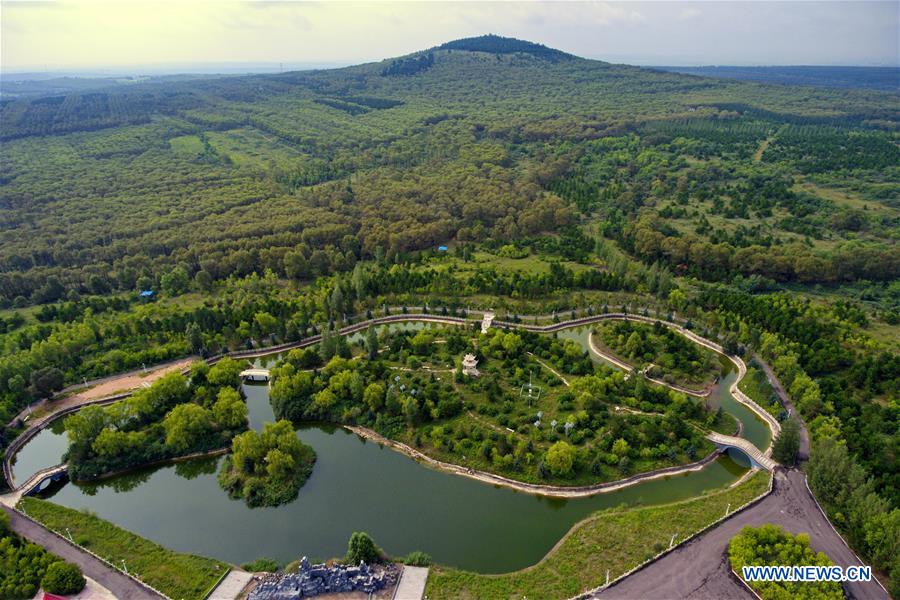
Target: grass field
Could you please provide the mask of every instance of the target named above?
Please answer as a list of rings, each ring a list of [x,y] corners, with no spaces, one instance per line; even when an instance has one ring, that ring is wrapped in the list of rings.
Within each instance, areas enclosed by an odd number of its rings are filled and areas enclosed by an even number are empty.
[[[448,598],[468,600],[480,598],[509,599],[570,597],[605,583],[607,569],[613,579],[633,568],[667,547],[673,532],[679,532],[679,540],[702,529],[723,515],[728,504],[739,507],[764,492],[769,482],[769,473],[759,472],[738,486],[690,500],[657,507],[601,511],[579,523],[536,565],[516,572],[500,575],[484,575],[443,567],[434,567],[429,576],[426,591],[427,597],[434,600]]]
[[[190,158],[195,158],[204,151],[204,144],[198,136],[192,135],[175,137],[169,140],[170,147],[174,153],[180,156]]]
[[[119,564],[124,559],[131,573],[171,598],[190,600],[204,598],[230,566],[225,563],[198,556],[174,552],[88,513],[66,508],[44,500],[28,497],[19,502],[29,516],[44,524],[48,528],[64,535],[69,530],[75,542],[115,564]]]
[[[281,167],[288,168],[307,156],[274,137],[255,129],[246,128],[230,130],[222,132],[208,132],[208,139],[217,152],[229,156],[236,165],[262,169]]]

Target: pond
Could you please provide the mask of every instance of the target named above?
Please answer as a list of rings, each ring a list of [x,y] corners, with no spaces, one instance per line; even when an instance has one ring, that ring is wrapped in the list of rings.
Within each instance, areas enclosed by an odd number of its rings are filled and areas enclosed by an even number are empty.
[[[33,474],[45,468],[60,464],[62,455],[66,452],[68,445],[67,437],[64,430],[64,418],[54,420],[47,428],[42,430],[26,443],[26,445],[15,454],[12,461],[12,471],[15,481],[20,484],[28,479]]]
[[[744,474],[744,468],[725,456],[701,471],[648,482],[617,491],[580,499],[552,499],[520,493],[429,469],[398,453],[362,439],[344,429],[327,426],[300,427],[297,435],[316,450],[318,459],[312,475],[294,502],[277,508],[247,508],[243,501],[230,500],[215,480],[219,457],[146,470],[97,485],[66,484],[52,494],[51,500],[65,506],[90,509],[99,516],[173,549],[215,557],[238,564],[264,555],[284,562],[304,556],[324,558],[342,555],[351,532],[364,529],[389,553],[395,556],[422,549],[440,563],[483,572],[504,572],[528,566],[539,560],[573,524],[597,510],[616,506],[672,502],[726,485]],[[273,419],[266,386],[245,386],[253,428]]]
[[[646,482],[612,492],[579,499],[555,499],[525,494],[427,468],[400,454],[363,439],[343,429],[324,425],[310,425],[298,428],[298,436],[316,450],[318,459],[312,475],[294,502],[277,508],[249,508],[240,500],[231,500],[219,486],[216,475],[221,458],[202,459],[144,470],[95,485],[65,484],[50,491],[51,500],[69,507],[90,509],[101,517],[173,549],[219,558],[237,564],[265,556],[286,562],[300,557],[325,558],[343,555],[350,533],[365,529],[392,556],[420,550],[430,553],[438,563],[489,573],[506,572],[534,564],[577,522],[597,510],[625,505],[651,505],[684,499],[730,484],[745,472],[747,461],[743,456],[724,456],[700,471]],[[30,441],[18,454],[14,473],[20,482],[42,467],[57,464],[67,445],[59,421]],[[721,406],[744,423],[744,436],[764,448],[770,435],[764,423],[749,409],[732,398],[727,390],[737,375],[732,368],[705,401],[714,407]],[[244,385],[252,428],[274,419],[266,385]],[[559,332],[587,347],[588,326]],[[381,327],[419,329],[423,323],[389,324]],[[258,359],[257,366],[272,366],[275,356]]]

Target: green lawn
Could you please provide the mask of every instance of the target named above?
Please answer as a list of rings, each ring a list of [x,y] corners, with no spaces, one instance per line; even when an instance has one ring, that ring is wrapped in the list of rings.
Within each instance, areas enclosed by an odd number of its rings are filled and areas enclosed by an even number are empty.
[[[169,143],[170,147],[173,152],[180,156],[188,158],[195,158],[204,151],[204,145],[202,141],[198,136],[191,135],[170,138]]]
[[[433,567],[425,591],[429,599],[524,598],[561,598],[570,597],[605,583],[607,568],[613,580],[668,546],[672,532],[679,532],[679,539],[702,529],[723,515],[728,503],[733,507],[740,506],[764,492],[769,483],[769,473],[759,472],[739,486],[678,503],[656,507],[601,511],[577,524],[550,553],[534,566],[512,573],[500,575],[485,575],[444,567]]]
[[[25,509],[28,515],[42,523],[50,529],[65,535],[67,527],[76,542],[118,566],[124,558],[130,572],[171,598],[178,599],[203,599],[230,567],[227,563],[193,555],[174,552],[88,513],[71,509],[40,499],[25,497],[18,506]]]

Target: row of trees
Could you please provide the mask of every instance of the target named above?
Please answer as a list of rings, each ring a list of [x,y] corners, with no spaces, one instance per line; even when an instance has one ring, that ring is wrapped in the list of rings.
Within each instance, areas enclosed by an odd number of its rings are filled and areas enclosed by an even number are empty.
[[[855,242],[842,244],[830,251],[815,251],[802,244],[791,244],[767,247],[754,245],[739,249],[727,243],[714,244],[694,237],[667,234],[662,221],[656,217],[648,214],[640,218],[626,228],[620,240],[625,247],[647,262],[661,261],[680,274],[690,274],[706,280],[718,281],[731,279],[735,273],[763,276],[780,282],[831,283],[860,280],[887,281],[897,278],[900,273],[900,258],[890,245]]]

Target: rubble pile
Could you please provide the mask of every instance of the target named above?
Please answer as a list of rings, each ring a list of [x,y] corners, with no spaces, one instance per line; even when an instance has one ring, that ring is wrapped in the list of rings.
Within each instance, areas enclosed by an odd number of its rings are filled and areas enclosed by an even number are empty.
[[[325,564],[312,565],[304,555],[296,573],[286,574],[273,574],[265,577],[251,592],[248,600],[291,600],[328,593],[351,592],[358,591],[371,594],[382,589],[396,581],[397,574],[391,569],[374,570],[361,561],[358,566],[341,565],[337,564],[330,567]]]

